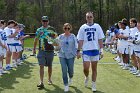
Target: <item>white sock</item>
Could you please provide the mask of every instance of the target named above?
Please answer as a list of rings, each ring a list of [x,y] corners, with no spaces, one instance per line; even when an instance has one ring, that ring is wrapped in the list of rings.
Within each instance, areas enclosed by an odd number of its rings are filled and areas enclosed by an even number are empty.
[[[20,63],[20,59],[17,59],[17,63]]]
[[[12,59],[12,63],[16,63],[16,60],[14,59]]]
[[[2,69],[2,61],[0,61],[0,69]]]
[[[136,72],[137,68],[133,66],[133,68]]]
[[[97,82],[92,81],[92,84],[95,84]]]
[[[6,64],[6,68],[8,66],[10,66],[10,64]]]

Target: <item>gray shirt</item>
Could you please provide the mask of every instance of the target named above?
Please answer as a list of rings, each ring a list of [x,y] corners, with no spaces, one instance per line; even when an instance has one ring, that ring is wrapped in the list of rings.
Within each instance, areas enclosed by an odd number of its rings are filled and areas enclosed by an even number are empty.
[[[77,46],[78,48],[77,41],[77,40],[74,34],[69,35],[71,36],[66,36],[63,34],[59,35],[59,39],[58,37],[59,41],[59,48],[60,46],[59,55],[57,56],[64,58],[68,58],[66,59],[72,58],[76,56]]]

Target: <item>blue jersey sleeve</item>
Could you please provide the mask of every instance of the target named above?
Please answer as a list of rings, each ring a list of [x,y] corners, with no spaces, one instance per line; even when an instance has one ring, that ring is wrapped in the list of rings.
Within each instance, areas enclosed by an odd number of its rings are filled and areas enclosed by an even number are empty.
[[[119,30],[117,29],[114,30],[115,35],[118,34],[119,34]]]
[[[24,31],[21,31],[20,34],[20,36],[24,36]]]

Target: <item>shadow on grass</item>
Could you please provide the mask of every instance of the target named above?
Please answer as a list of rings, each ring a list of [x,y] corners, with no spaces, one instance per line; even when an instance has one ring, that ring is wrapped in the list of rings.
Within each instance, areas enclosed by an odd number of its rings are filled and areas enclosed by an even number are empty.
[[[95,92],[92,93],[106,93],[98,90]],[[91,87],[85,87],[90,90],[91,90]]]
[[[65,93],[64,91],[64,89],[62,89],[58,86],[54,84],[51,85],[55,88],[54,90],[50,90],[46,88],[40,89],[38,90],[45,90],[46,92],[47,93]],[[76,88],[78,87],[70,86],[71,88],[75,89],[75,92],[78,93],[84,93],[78,89]],[[73,92],[69,90],[70,91],[66,92],[67,93],[73,93]]]
[[[32,70],[30,69],[34,68],[32,66],[34,65],[26,61],[22,66],[17,66],[19,67],[15,69],[13,68],[12,70],[8,71],[10,73],[1,76],[0,81],[0,91],[4,91],[6,89],[15,89],[15,87],[13,87],[13,84],[21,83],[15,79],[17,78],[28,79],[32,76],[31,75]]]
[[[76,87],[74,86],[69,86],[74,89],[76,93],[84,93]]]
[[[54,90],[50,90],[46,88],[43,89],[47,92],[45,93],[64,93],[64,90],[63,90],[58,86],[54,84],[51,85],[55,88]]]

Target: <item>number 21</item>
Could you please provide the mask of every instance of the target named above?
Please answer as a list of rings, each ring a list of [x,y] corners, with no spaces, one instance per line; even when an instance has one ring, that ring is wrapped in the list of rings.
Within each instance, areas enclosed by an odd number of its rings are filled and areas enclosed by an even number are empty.
[[[87,32],[87,37],[88,41],[90,41],[95,40],[94,35],[96,33],[92,32]]]

